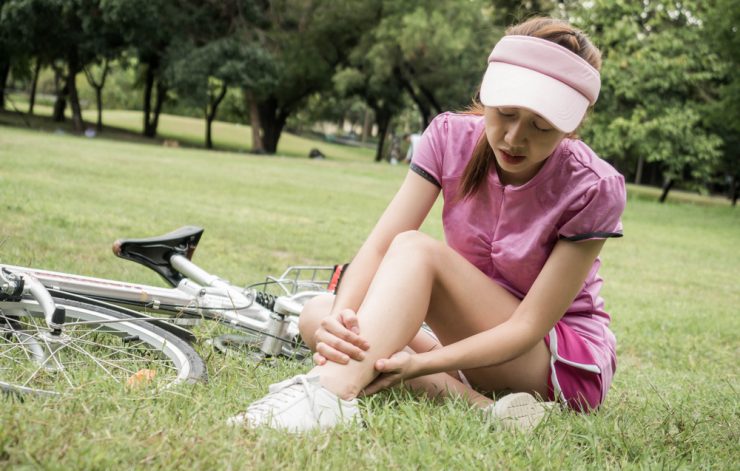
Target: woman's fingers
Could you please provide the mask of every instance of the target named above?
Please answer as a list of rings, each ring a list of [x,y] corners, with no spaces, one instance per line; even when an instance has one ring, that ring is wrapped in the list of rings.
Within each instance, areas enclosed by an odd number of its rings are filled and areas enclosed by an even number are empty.
[[[375,366],[376,371],[383,373],[389,373],[403,370],[408,364],[411,358],[410,354],[404,351],[393,354],[390,358],[384,359],[380,359],[376,361]]]
[[[369,343],[359,335],[359,325],[356,314],[351,309],[345,309],[336,316],[330,316],[323,319],[321,323],[321,327],[328,332],[345,341],[363,350],[369,349]]]
[[[320,332],[322,333],[317,333],[316,338],[319,343],[321,343],[337,352],[356,360],[361,361],[365,358],[365,354],[363,350],[327,332]],[[317,352],[318,350],[318,343],[317,345]]]
[[[313,363],[319,366],[326,364],[327,360],[324,356],[317,352],[316,351],[313,355]]]
[[[321,341],[316,344],[316,353],[318,354],[326,360],[342,364],[347,364],[351,358],[348,355],[334,348],[328,344],[322,341]]]
[[[339,313],[340,319],[343,325],[349,330],[356,335],[359,336],[360,332],[358,319],[356,314],[353,310],[349,309],[344,309]]]
[[[339,340],[334,337],[328,336],[329,337],[316,343],[316,351],[327,360],[343,364],[347,364],[351,358],[361,362],[365,357],[365,352],[346,342]]]

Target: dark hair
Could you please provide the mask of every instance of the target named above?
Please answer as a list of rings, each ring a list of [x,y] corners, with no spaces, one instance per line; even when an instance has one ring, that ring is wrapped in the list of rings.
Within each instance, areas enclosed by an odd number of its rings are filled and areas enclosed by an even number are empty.
[[[572,26],[567,21],[546,17],[535,17],[524,22],[510,27],[506,30],[505,35],[516,35],[531,36],[548,40],[568,49],[581,57],[599,71],[601,64],[601,53],[592,43],[586,35]],[[459,198],[466,198],[475,193],[486,179],[491,165],[495,160],[494,152],[488,142],[484,131],[481,135],[473,151],[471,159],[466,166],[462,178],[458,192]],[[464,112],[468,114],[484,115],[484,107],[476,96],[474,103]]]

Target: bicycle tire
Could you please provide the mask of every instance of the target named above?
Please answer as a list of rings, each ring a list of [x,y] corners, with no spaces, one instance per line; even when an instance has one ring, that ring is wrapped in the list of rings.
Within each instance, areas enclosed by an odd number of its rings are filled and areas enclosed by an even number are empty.
[[[79,301],[65,299],[54,296],[56,307],[63,307],[66,312],[66,320],[60,336],[53,336],[46,324],[42,310],[38,303],[31,299],[9,302],[0,302],[0,390],[7,393],[55,396],[74,392],[93,382],[112,382],[134,386],[151,383],[159,387],[169,387],[177,383],[203,381],[207,378],[204,362],[191,346],[170,332],[113,309]]]

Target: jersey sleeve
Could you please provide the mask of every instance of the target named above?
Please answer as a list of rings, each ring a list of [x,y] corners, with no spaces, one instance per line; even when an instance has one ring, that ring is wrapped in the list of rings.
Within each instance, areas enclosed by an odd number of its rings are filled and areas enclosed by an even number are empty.
[[[414,154],[410,169],[435,185],[441,188],[443,163],[448,131],[448,120],[447,113],[436,116],[421,136]]]
[[[624,179],[621,175],[612,175],[603,178],[588,188],[568,209],[564,214],[563,221],[558,233],[560,238],[571,241],[579,241],[595,239],[604,239],[614,237],[623,237],[621,217],[626,204],[626,194]]]

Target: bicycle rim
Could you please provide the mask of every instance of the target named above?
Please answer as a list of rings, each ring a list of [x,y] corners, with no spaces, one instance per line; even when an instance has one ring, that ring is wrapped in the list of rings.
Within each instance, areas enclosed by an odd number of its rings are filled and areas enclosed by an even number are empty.
[[[202,360],[188,344],[167,331],[112,309],[76,301],[54,298],[56,306],[66,308],[66,319],[64,328],[59,336],[52,335],[39,305],[33,300],[0,303],[0,391],[18,394],[34,394],[55,396],[99,384],[118,384],[133,388],[144,386],[169,387],[175,384],[205,379],[205,368]]]

